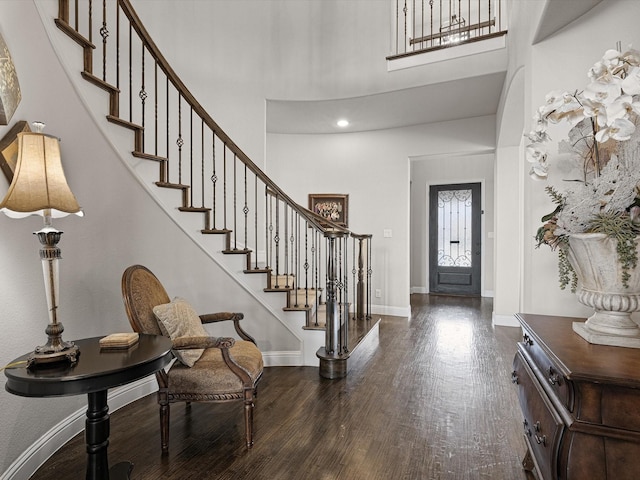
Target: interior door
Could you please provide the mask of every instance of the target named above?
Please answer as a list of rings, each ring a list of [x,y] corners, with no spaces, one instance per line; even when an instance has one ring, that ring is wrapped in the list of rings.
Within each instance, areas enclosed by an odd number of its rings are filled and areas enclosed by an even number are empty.
[[[429,219],[429,288],[431,293],[466,295],[480,295],[481,257],[481,183],[469,183],[450,185],[435,185],[430,187]]]

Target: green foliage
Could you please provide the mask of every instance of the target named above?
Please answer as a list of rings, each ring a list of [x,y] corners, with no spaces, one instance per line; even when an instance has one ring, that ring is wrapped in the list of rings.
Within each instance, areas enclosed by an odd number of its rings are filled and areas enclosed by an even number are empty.
[[[592,233],[603,233],[617,241],[616,248],[618,259],[622,267],[622,282],[624,287],[628,288],[628,282],[630,278],[629,271],[634,269],[637,265],[638,261],[637,254],[636,237],[640,232],[640,226],[632,222],[631,218],[627,212],[611,212],[609,213],[601,213],[595,216],[588,224],[588,231]]]
[[[572,293],[575,293],[577,288],[577,274],[568,260],[567,251],[568,246],[565,241],[558,250],[558,264],[560,288],[563,290],[569,285]]]

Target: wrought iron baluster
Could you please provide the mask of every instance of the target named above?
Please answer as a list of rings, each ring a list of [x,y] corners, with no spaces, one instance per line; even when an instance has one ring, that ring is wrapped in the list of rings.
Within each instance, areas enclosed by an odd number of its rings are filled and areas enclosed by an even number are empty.
[[[254,175],[254,225],[255,247],[254,263],[255,262],[254,268],[257,270],[258,268],[258,233],[259,235],[258,228],[258,215],[259,217],[258,210],[258,177]]]
[[[404,51],[408,50],[407,49],[408,31],[408,21],[407,17],[408,13],[407,1],[405,0],[404,3],[403,11],[404,15]]]
[[[103,12],[102,25],[99,31],[102,38],[103,49],[102,54],[102,80],[106,82],[107,60],[107,40],[109,33],[107,26],[106,15],[106,0],[103,0]]]
[[[308,239],[308,235],[309,227],[308,222],[305,221],[303,225],[304,231],[304,262],[303,266],[305,279],[304,283],[305,287],[305,307],[309,308],[309,271],[309,259],[308,254],[309,250]],[[317,317],[318,313],[316,308],[315,316]],[[316,294],[317,297],[317,291]]]
[[[168,182],[170,181],[170,130],[170,101],[169,84],[169,80],[168,75],[165,80],[166,115],[166,133],[165,137],[166,161],[160,165],[164,164],[164,168],[161,167],[162,170],[161,175],[161,181]]]
[[[424,48],[424,44],[423,46],[424,40],[424,19],[425,21],[424,14],[425,6],[424,1],[426,0],[422,0],[421,3],[421,32],[420,49]]]
[[[184,142],[182,135],[182,96],[180,92],[178,92],[178,136],[176,142],[178,149],[178,184],[182,184],[182,149]]]
[[[413,37],[415,37],[416,27],[416,15],[415,0],[412,0],[412,26],[412,30],[411,32]],[[415,49],[415,46],[412,48]]]
[[[224,142],[223,153],[223,229],[227,231],[227,146]]]
[[[317,291],[319,291],[318,253],[318,244],[319,232],[316,230],[314,230],[312,240],[312,272],[314,275],[314,279],[313,283]],[[315,319],[315,326],[318,327],[319,325],[319,314],[320,296],[316,292],[315,308],[316,312]],[[325,314],[326,317],[326,311]]]
[[[145,49],[144,44],[141,44],[141,88],[139,92],[139,97],[141,101],[141,115],[142,135],[142,143],[143,147],[142,150],[145,151],[145,116],[147,93],[145,87]]]
[[[157,60],[154,63],[154,151],[153,149],[154,155],[158,156],[158,139],[159,106],[158,89],[159,91],[158,82],[158,65]]]
[[[233,169],[233,222],[234,227],[233,230],[234,246],[233,250],[237,250],[237,240],[238,236],[237,219],[237,174],[236,170],[237,166],[237,158],[234,152]]]
[[[244,249],[247,250],[248,248],[248,216],[249,212],[248,201],[248,195],[247,174],[248,168],[246,164],[244,164],[244,204],[243,208],[244,220]]]
[[[289,245],[288,241],[289,237],[288,230],[289,232],[288,213],[288,204],[283,202],[284,208],[283,212],[284,224],[284,262],[283,260],[284,268],[285,284],[285,288],[289,288],[289,270],[288,272],[289,264],[288,265],[289,258]]]
[[[216,151],[215,146],[216,140],[216,136],[214,131],[212,131],[212,173],[211,177],[212,187],[212,209],[211,213],[212,219],[212,223],[211,228],[215,231],[217,228],[216,217],[217,207],[216,190],[218,178],[216,172]]]
[[[128,53],[128,58],[129,70],[128,75],[129,81],[128,90],[129,110],[129,114],[128,118],[129,122],[133,122],[132,112],[133,110],[132,90],[133,80],[132,75],[133,77],[133,44],[132,46],[133,38],[133,27],[131,23],[129,23],[129,30]]]
[[[467,34],[468,38],[471,38],[471,21],[468,22],[467,31],[468,32]],[[468,18],[471,19],[471,0],[468,0]]]
[[[301,276],[300,267],[300,215],[297,213],[295,213],[295,221],[296,229],[295,242],[296,246],[295,271],[296,276],[295,277],[294,287],[296,288],[296,303],[299,304],[298,297],[300,286],[300,280]],[[307,303],[305,300],[305,305]]]
[[[430,10],[430,35],[431,47],[433,47],[434,43],[434,27],[433,29],[434,21],[434,17],[433,8],[434,0],[429,0]]]
[[[356,275],[357,271],[356,266],[356,259],[355,252],[356,250],[355,245],[356,239],[354,235],[352,238],[353,245],[352,248],[352,272],[353,284],[357,286],[356,279]],[[357,318],[357,309],[354,309],[354,318]],[[356,298],[356,304],[359,304],[357,303],[359,299]]]
[[[118,91],[120,88],[120,37],[121,33],[120,28],[120,9],[117,1],[115,6],[116,12],[116,80],[115,84]]]
[[[276,281],[275,288],[279,288],[279,243],[280,239],[279,232],[280,227],[279,218],[279,213],[280,207],[278,194],[276,194],[275,199],[275,234],[274,238],[275,260],[275,275]]]
[[[192,105],[190,109],[189,122],[189,207],[193,207],[194,183],[194,170],[193,143],[193,108]]]
[[[268,209],[268,213],[267,217],[268,221],[268,227],[265,232],[266,242],[265,249],[266,247],[266,268],[271,270],[271,265],[273,265],[273,242],[272,244],[273,236],[273,200],[268,191],[268,187],[265,186],[265,208]],[[269,286],[271,286],[271,278],[269,281]],[[269,275],[272,276],[272,272],[270,271]]]
[[[368,234],[367,243],[367,251],[368,255],[367,268],[367,292],[366,307],[367,311],[366,316],[367,320],[371,320],[371,311],[372,287],[371,282],[372,272],[372,236]]]
[[[205,128],[204,119],[201,118],[201,129],[200,133],[201,145],[201,154],[200,152],[201,160],[201,176],[200,174],[201,180],[200,184],[201,192],[201,202],[200,206],[204,209],[205,201]]]
[[[90,43],[93,43],[93,1],[89,0],[88,17],[88,39]]]

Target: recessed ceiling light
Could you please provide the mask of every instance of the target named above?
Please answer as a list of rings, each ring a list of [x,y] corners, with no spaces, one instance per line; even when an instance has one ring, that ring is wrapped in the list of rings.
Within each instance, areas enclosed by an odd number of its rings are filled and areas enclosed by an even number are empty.
[[[340,127],[344,128],[348,126],[349,125],[349,121],[345,119],[341,119],[337,121],[337,125]]]

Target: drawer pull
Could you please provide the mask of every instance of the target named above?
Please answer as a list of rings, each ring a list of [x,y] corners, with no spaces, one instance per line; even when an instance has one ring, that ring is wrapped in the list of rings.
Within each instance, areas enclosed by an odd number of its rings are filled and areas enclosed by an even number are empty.
[[[523,423],[523,427],[526,435],[527,434],[530,438],[532,436],[532,432],[530,428],[528,428],[528,422],[525,418],[524,420]]]
[[[516,371],[514,370],[511,375],[511,379],[512,383],[517,384],[519,383],[519,379]]]
[[[551,365],[549,368],[548,380],[551,385],[557,385],[559,386],[561,382],[561,379],[558,373],[554,371],[553,367]]]
[[[541,444],[546,447],[546,435],[539,436],[538,434],[540,431],[540,423],[539,421],[535,423],[534,428],[535,432],[534,438],[537,444]]]
[[[523,336],[523,341],[525,344],[526,345],[533,346],[533,341],[526,332]]]

